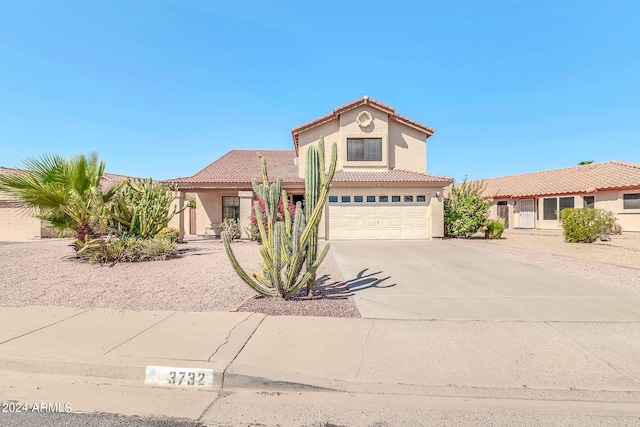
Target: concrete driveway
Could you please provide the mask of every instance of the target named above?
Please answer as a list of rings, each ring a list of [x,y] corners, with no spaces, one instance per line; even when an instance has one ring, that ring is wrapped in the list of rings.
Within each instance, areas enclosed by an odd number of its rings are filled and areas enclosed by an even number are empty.
[[[426,241],[332,241],[332,252],[355,297],[359,309],[363,318],[512,321],[575,321],[598,322],[640,322],[640,294],[633,291],[606,285],[516,261],[457,246],[448,241]]]

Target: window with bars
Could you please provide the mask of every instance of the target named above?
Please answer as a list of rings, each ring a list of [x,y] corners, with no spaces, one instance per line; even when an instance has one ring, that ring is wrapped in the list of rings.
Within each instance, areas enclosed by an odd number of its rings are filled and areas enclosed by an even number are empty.
[[[223,210],[222,213],[223,219],[233,219],[238,220],[240,213],[240,198],[236,196],[223,196],[222,199]]]
[[[382,161],[382,138],[347,138],[347,161]]]

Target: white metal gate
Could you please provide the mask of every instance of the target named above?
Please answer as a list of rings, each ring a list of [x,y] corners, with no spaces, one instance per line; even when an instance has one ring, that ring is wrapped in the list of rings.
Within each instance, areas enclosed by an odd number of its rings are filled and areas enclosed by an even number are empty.
[[[519,203],[519,228],[535,228],[534,213],[534,199],[521,199]]]

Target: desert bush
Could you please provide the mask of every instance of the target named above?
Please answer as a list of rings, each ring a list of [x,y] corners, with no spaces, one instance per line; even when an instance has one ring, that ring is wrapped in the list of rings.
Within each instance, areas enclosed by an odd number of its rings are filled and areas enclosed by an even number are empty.
[[[166,227],[162,229],[153,237],[158,238],[163,238],[168,239],[174,242],[177,242],[179,235],[179,231],[177,228],[171,227]]]
[[[490,206],[490,202],[491,198],[483,196],[484,188],[484,183],[479,181],[471,182],[467,182],[467,178],[460,184],[452,187],[448,197],[444,201],[444,209],[445,231],[447,236],[468,238],[482,228],[487,221],[487,212]]]
[[[171,218],[182,211],[174,206],[171,210],[171,205],[176,195],[176,191],[171,188],[166,188],[156,185],[150,179],[127,181],[123,188],[118,192],[112,205],[108,224],[118,235],[129,237],[151,238],[167,226]]]
[[[485,237],[489,239],[500,239],[503,232],[505,228],[505,223],[504,218],[498,218],[492,219],[487,222],[486,227]]]
[[[565,241],[575,243],[593,243],[603,234],[607,234],[612,228],[615,222],[615,217],[613,213],[602,209],[582,208],[565,208],[559,214],[559,219],[561,222]]]
[[[160,238],[144,239],[136,237],[119,237],[109,236],[106,238],[99,238],[83,243],[79,241],[80,249],[77,251],[79,256],[93,263],[141,262],[146,261],[165,260],[175,257],[177,250],[177,243],[168,238]]]
[[[234,218],[226,218],[219,224],[222,230],[227,232],[231,240],[240,239],[241,235],[241,227],[238,221]]]

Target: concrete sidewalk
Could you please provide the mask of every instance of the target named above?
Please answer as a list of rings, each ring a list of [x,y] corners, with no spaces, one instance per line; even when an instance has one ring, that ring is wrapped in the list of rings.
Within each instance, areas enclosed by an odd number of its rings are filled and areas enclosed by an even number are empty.
[[[454,321],[314,318],[306,317],[275,317],[246,313],[194,313],[153,311],[129,312],[42,307],[4,308],[0,310],[0,371],[18,373],[121,380],[151,388],[159,386],[144,386],[145,367],[152,366],[214,369],[214,383],[209,391],[218,391],[224,388],[335,390],[357,393],[471,397],[640,402],[640,322]],[[3,391],[0,401],[12,397]]]

